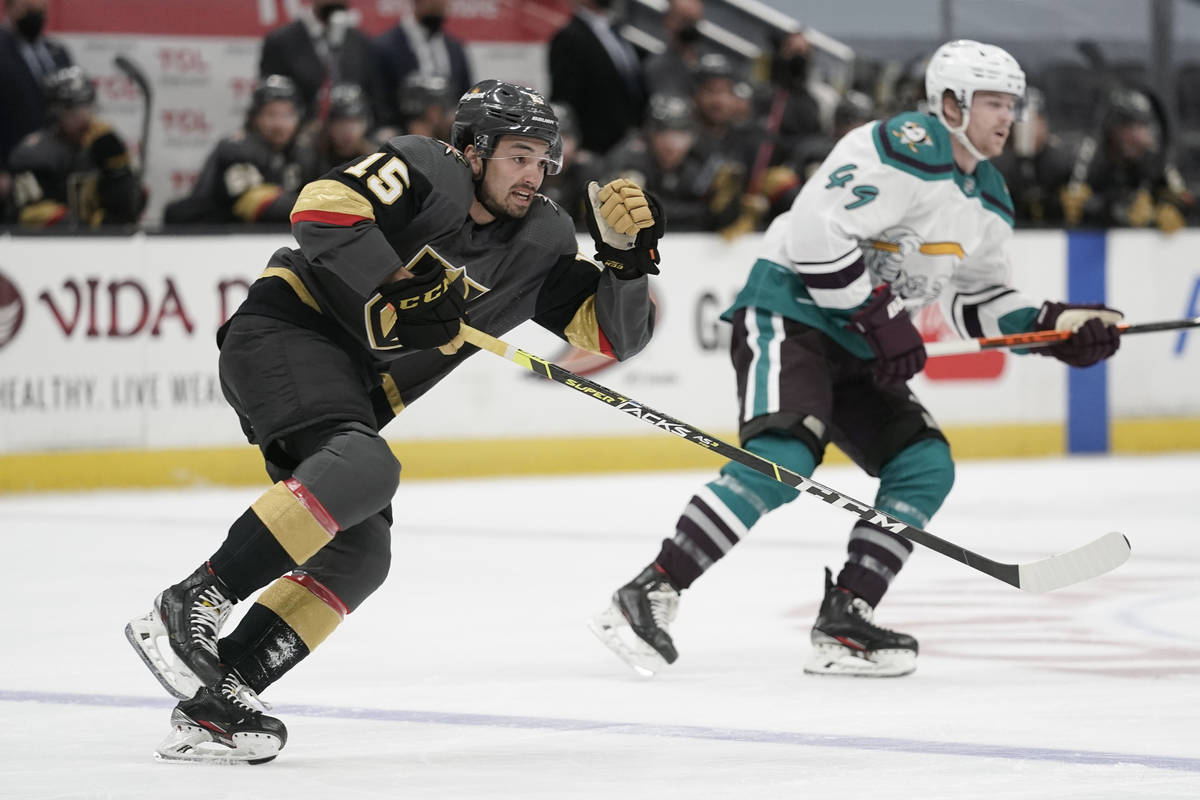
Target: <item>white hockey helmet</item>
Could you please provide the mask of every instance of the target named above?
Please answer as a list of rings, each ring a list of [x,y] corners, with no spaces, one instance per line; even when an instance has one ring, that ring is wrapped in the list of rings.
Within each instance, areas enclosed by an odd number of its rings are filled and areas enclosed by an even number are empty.
[[[991,91],[1012,94],[1017,98],[1017,119],[1022,117],[1026,85],[1025,74],[1014,57],[1002,48],[970,40],[955,40],[943,44],[935,51],[928,64],[925,77],[926,95],[929,108],[975,159],[987,160],[970,142],[965,133],[969,122],[971,102],[976,91]],[[962,122],[956,127],[951,125],[944,116],[942,99],[946,90],[952,92],[962,112]]]

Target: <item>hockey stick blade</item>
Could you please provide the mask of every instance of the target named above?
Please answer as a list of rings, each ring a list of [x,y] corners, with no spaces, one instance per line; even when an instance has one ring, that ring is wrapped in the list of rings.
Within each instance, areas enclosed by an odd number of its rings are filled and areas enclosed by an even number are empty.
[[[766,476],[853,514],[860,518],[1020,589],[1033,592],[1045,592],[1104,574],[1125,562],[1131,553],[1128,542],[1121,533],[1110,533],[1082,547],[1026,565],[1008,564],[994,561],[897,519],[869,505],[702,431],[684,422],[645,405],[638,401],[508,344],[486,333],[462,324],[461,333],[466,342],[512,362],[544,378],[559,383],[719,455],[742,464]]]
[[[967,354],[987,350],[1010,348],[1036,348],[1049,346],[1067,340],[1072,334],[1068,331],[1048,330],[1004,335],[993,337],[934,342],[926,342],[925,349],[928,357],[937,357]],[[1118,324],[1117,327],[1122,336],[1144,333],[1168,331],[1200,327],[1200,317],[1136,324]]]
[[[1019,588],[1036,593],[1047,592],[1099,576],[1124,563],[1130,557],[1131,549],[1127,538],[1119,532],[1111,532],[1082,547],[1019,567]]]

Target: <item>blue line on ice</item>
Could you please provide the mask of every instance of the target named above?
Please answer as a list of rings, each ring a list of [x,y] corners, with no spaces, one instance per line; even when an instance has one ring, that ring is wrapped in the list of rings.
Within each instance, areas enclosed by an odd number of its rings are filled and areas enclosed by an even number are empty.
[[[282,715],[425,724],[475,726],[529,730],[552,730],[756,743],[891,752],[1096,765],[1138,765],[1153,768],[1200,773],[1200,758],[1193,758],[1144,754],[997,745],[896,738],[817,734],[783,731],[584,720],[550,717],[539,717],[309,705],[279,705],[272,708]],[[0,690],[0,702],[35,702],[58,705],[141,708],[169,708],[173,703],[169,699],[95,694]]]

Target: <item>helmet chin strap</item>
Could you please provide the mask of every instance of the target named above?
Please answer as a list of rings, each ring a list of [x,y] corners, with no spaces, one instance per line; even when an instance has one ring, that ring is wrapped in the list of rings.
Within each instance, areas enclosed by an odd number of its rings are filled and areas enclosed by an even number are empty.
[[[962,121],[960,125],[956,127],[951,127],[944,118],[941,120],[948,130],[955,138],[967,151],[970,155],[978,161],[985,161],[989,158],[978,150],[969,139],[966,133],[970,117],[970,109],[959,105],[962,115]]]

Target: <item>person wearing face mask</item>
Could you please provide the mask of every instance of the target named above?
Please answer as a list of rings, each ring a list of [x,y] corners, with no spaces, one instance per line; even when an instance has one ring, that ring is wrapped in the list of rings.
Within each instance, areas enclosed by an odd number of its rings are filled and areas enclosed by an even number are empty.
[[[469,89],[473,83],[472,70],[463,42],[444,30],[448,0],[413,0],[413,13],[376,39],[374,45],[383,87],[387,98],[395,98],[402,89],[406,77],[413,73],[444,78],[456,99]],[[399,109],[393,105],[384,123],[402,130],[403,122],[399,117]]]
[[[379,121],[387,106],[370,38],[355,26],[357,16],[350,3],[343,0],[313,0],[312,6],[291,23],[269,33],[263,41],[259,69],[259,76],[282,75],[291,79],[297,88],[302,106],[306,111],[305,122],[323,122],[328,115],[331,88],[340,84],[354,84],[363,88],[374,119]]]
[[[703,46],[700,25],[704,17],[703,0],[670,0],[662,19],[662,25],[668,42],[664,51],[649,58],[644,66],[647,88],[649,95],[679,96],[683,97],[690,96],[693,86],[693,72],[699,59],[708,50]]]
[[[6,217],[5,211],[11,191],[11,178],[8,165],[9,156],[17,145],[26,135],[42,128],[46,122],[46,103],[43,87],[46,78],[56,71],[73,65],[74,61],[65,47],[44,35],[48,0],[4,0],[4,21],[0,25],[0,152],[0,222]]]

